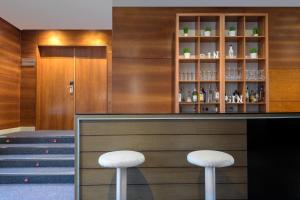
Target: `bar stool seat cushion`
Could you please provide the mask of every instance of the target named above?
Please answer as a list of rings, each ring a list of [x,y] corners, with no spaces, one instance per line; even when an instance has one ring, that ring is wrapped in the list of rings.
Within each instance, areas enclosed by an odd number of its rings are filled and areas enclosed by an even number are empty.
[[[234,164],[234,158],[230,155],[226,153],[218,151],[206,150],[198,150],[200,151],[195,151],[188,154],[187,158],[188,162],[189,162],[192,164],[203,167],[226,167],[230,166]]]
[[[133,167],[137,166],[141,164],[145,161],[145,158],[143,154],[138,152],[125,150],[123,151],[119,151],[109,152],[104,154],[100,156],[98,161],[101,166],[109,168],[124,168]]]

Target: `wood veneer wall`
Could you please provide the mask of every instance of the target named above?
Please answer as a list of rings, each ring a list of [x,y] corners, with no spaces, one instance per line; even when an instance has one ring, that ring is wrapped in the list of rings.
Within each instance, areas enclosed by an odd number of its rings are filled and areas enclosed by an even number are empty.
[[[107,45],[108,51],[108,81],[108,91],[111,91],[111,57],[112,52],[111,47],[111,31],[75,31],[77,30],[69,31],[47,31],[29,30],[21,31],[22,58],[34,58],[38,59],[38,46],[90,46]],[[22,67],[21,94],[21,126],[35,126],[36,122],[36,89],[37,75],[36,66],[29,67]],[[108,92],[108,99],[111,99],[111,92]],[[108,104],[108,110],[111,110],[111,104]]]
[[[300,42],[299,38],[300,32],[300,12],[299,8],[113,8],[113,84],[113,112],[128,113],[157,113],[159,112],[168,113],[172,112],[172,98],[176,97],[172,92],[174,83],[173,76],[174,78],[175,34],[175,19],[176,13],[184,13],[188,12],[197,13],[217,12],[226,13],[248,12],[269,13],[269,45],[270,49],[269,53],[270,96],[270,112],[300,112]]]
[[[115,199],[115,170],[100,168],[98,162],[98,158],[103,152],[125,149],[135,150],[144,153],[146,159],[145,163],[137,168],[128,169],[128,199],[170,200],[195,199],[204,199],[204,170],[198,167],[190,165],[186,160],[188,152],[200,149],[212,149],[225,151],[233,155],[235,159],[234,166],[217,170],[217,198],[230,200],[237,199],[247,199],[247,159],[246,120],[148,120],[115,120],[109,121],[81,121],[80,128],[80,200],[102,200]]]
[[[0,129],[14,128],[20,126],[20,81],[21,77],[20,62],[21,53],[20,40],[20,31],[16,28],[0,18]]]

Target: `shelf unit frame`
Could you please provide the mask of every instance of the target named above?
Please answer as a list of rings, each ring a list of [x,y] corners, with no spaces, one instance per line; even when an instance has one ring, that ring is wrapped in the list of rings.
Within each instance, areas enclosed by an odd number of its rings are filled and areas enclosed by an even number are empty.
[[[175,46],[175,87],[174,107],[175,113],[180,113],[180,106],[194,106],[197,113],[201,113],[201,106],[206,104],[202,102],[192,103],[183,102],[179,104],[178,95],[180,89],[180,85],[184,83],[194,83],[199,94],[202,83],[213,83],[218,84],[220,94],[219,107],[219,113],[226,113],[226,105],[233,105],[242,108],[240,112],[247,112],[248,107],[253,106],[258,106],[258,112],[269,112],[269,50],[268,27],[268,14],[264,13],[179,13],[176,15]],[[264,85],[265,100],[264,102],[248,103],[246,101],[245,95],[247,84],[253,84]],[[244,104],[231,104],[225,103],[226,84],[234,84],[241,85],[241,92],[243,95]],[[203,81],[199,75],[200,70],[201,72],[202,63],[217,63],[218,68],[218,81]],[[258,67],[261,63],[265,71],[265,80],[246,81],[246,71],[248,63],[257,63]],[[214,59],[200,58],[201,46],[201,42],[214,42],[218,43],[219,59]],[[241,80],[231,81],[225,80],[225,75],[226,63],[235,62],[242,66],[242,76]],[[181,63],[194,63],[196,67],[195,70],[195,81],[182,81],[179,76]],[[211,19],[215,19],[217,29],[216,31],[217,35],[213,35],[209,37],[205,37],[201,35],[201,19]],[[185,59],[181,55],[180,43],[183,41],[195,42],[195,56],[189,59]],[[195,35],[189,36],[182,36],[180,30],[180,23],[185,21],[181,19],[194,19],[195,27]],[[241,48],[238,58],[227,58],[226,53],[226,42],[233,42],[241,43]],[[231,37],[226,34],[227,22],[234,21],[235,18],[238,22],[236,26],[238,30],[237,36]],[[258,48],[258,53],[259,57],[256,59],[252,59],[248,57],[248,43],[258,43],[256,44],[263,47]],[[262,35],[256,36],[247,35],[248,22],[250,25],[252,21],[257,23]],[[208,103],[208,105],[214,105],[217,103]]]

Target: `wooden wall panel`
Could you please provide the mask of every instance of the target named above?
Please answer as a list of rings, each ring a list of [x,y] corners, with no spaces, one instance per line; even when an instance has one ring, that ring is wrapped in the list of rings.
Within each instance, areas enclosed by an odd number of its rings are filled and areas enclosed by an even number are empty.
[[[36,66],[28,66],[26,67],[21,67],[21,75],[22,73],[21,80],[21,108],[20,112],[21,118],[20,120],[21,126],[35,126],[36,118]],[[21,40],[21,57],[24,58],[35,58],[36,60],[36,52],[37,48],[36,43],[36,31],[22,31]]]
[[[12,128],[20,126],[20,81],[21,77],[20,64],[20,57],[21,53],[20,40],[20,31],[2,19],[0,17],[0,129]]]
[[[128,169],[128,199],[155,199],[159,200],[170,199],[182,200],[185,199],[204,199],[204,169],[190,164],[186,161],[187,154],[191,151],[201,149],[212,149],[221,150],[229,153],[235,157],[235,164],[230,168],[217,169],[217,193],[219,199],[247,199],[247,163],[246,120],[240,120],[145,120],[112,120],[106,121],[81,121],[80,130],[80,182],[81,200],[108,199],[113,199],[115,194],[115,169],[109,169],[101,168],[97,162],[100,155],[108,151],[126,149],[136,150],[145,154],[146,162],[137,168]]]
[[[113,86],[112,101],[112,109],[113,113],[172,113],[172,81],[173,83],[172,74],[173,74],[172,61],[168,59],[133,59],[113,58],[112,82]]]
[[[106,47],[76,47],[75,50],[75,64],[76,68],[75,81],[75,87],[76,89],[75,94],[76,98],[75,103],[76,113],[86,113],[84,114],[93,113],[107,113],[107,53]]]
[[[300,98],[298,73],[300,66],[300,42],[299,38],[300,32],[300,10],[297,8],[114,8],[113,13],[113,64],[116,59],[125,68],[127,68],[123,61],[139,64],[141,70],[147,71],[148,69],[144,63],[157,62],[162,59],[166,59],[167,67],[174,68],[175,44],[175,17],[176,13],[196,12],[220,12],[224,13],[237,12],[249,12],[268,13],[269,17],[270,77],[270,112],[300,112]],[[113,70],[113,96],[119,93],[122,86],[122,91],[130,92],[131,84],[121,85],[119,81],[114,81],[121,79],[124,74],[119,74],[117,70]],[[139,106],[150,107],[154,109],[149,112],[156,112],[156,105],[152,102],[140,102]],[[113,111],[118,112],[123,111],[118,102],[113,99]],[[142,97],[144,93],[150,93],[151,91],[144,88],[142,93],[135,93],[135,97]],[[174,94],[169,91],[165,91],[165,99],[174,98]],[[136,102],[134,99],[129,99],[126,104],[129,107],[133,107]],[[139,80],[140,85],[146,84],[148,80]],[[133,79],[138,78],[136,73],[129,76]],[[170,72],[166,77],[173,76],[173,71]],[[135,89],[137,90],[141,89],[138,84]],[[164,101],[165,105],[170,102]],[[159,82],[164,80],[162,77]],[[162,111],[167,113],[167,110]]]
[[[90,31],[86,30],[78,31],[74,30],[66,31],[47,31],[29,30],[21,31],[22,49],[22,57],[27,58],[27,57],[34,58],[38,58],[38,49],[37,51],[39,45],[46,46],[93,46],[106,45],[108,49],[108,55],[111,56],[111,39],[112,31],[109,30],[105,31]],[[31,67],[22,67],[21,107],[21,126],[36,126],[36,87],[37,77],[36,66]],[[108,68],[108,82],[110,87],[107,88],[111,91],[111,76],[109,73],[111,73],[111,58],[109,58]],[[111,109],[111,104],[109,104],[109,108],[109,112]],[[111,93],[109,91],[109,96]]]

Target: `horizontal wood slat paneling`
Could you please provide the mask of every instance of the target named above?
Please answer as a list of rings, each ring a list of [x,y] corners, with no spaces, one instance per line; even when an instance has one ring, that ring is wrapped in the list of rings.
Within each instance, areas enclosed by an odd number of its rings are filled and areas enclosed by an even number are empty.
[[[20,40],[20,31],[2,19],[0,17],[0,129],[14,128],[20,126],[20,81],[21,77],[20,62],[21,53]]]
[[[31,66],[21,67],[21,108],[20,115],[21,113],[21,126],[35,126],[36,120],[36,64],[35,66]],[[36,36],[37,32],[35,31],[22,31],[21,34],[21,57],[24,58],[32,58],[36,59],[37,58],[36,53],[37,44],[36,40]]]
[[[204,170],[188,163],[186,159],[187,154],[191,151],[203,149],[209,149],[225,151],[234,156],[235,160],[235,164],[230,168],[217,169],[217,178],[219,199],[247,199],[247,161],[246,120],[181,120],[177,119],[169,120],[147,119],[116,120],[112,119],[103,121],[80,121],[80,176],[81,200],[98,199],[109,199],[114,198],[115,170],[101,168],[98,163],[98,159],[100,155],[108,151],[129,149],[142,152],[145,156],[146,162],[137,168],[129,169],[128,175],[129,193],[128,199],[179,199],[203,199],[203,176]],[[180,194],[174,195],[179,190]],[[137,118],[140,116],[132,116],[131,117]]]
[[[245,134],[246,124],[242,123],[238,120],[222,120],[217,122],[214,120],[206,120],[200,121],[196,123],[192,120],[181,120],[175,124],[170,120],[163,120],[159,121],[155,120],[148,120],[132,126],[126,121],[118,121],[120,122],[112,121],[106,121],[107,126],[103,126],[100,124],[94,121],[85,122],[80,128],[82,132],[82,135],[120,135],[138,135],[142,134],[163,135],[180,135],[184,134],[197,135],[224,134]],[[115,127],[113,130],[109,127],[113,124]],[[153,129],[153,127],[158,127],[159,125],[159,129]],[[147,128],[147,132],[143,131]],[[189,128],[193,126],[193,129]],[[185,131],[189,129],[189,132]]]
[[[230,150],[246,150],[246,135],[133,135],[131,136],[81,136],[81,151],[111,151],[121,149],[134,149],[138,151],[159,151],[182,150],[209,149]]]
[[[189,167],[193,166],[186,161],[186,158],[187,154],[191,151],[152,151],[154,152],[148,151],[142,151],[142,152],[147,159],[147,161],[152,161],[150,162],[146,162],[140,166],[138,167],[140,168],[149,167],[147,168],[169,167],[180,167],[187,168],[185,167]],[[81,168],[84,169],[93,169],[100,168],[98,161],[99,156],[106,152],[81,152]],[[235,158],[235,162],[234,166],[239,167],[246,167],[247,165],[247,152],[245,151],[225,151],[230,154]]]
[[[172,61],[168,59],[159,59],[155,60],[151,59],[119,59],[113,58],[112,79],[112,113],[172,113],[172,98],[173,84],[172,73],[173,75]]]
[[[204,184],[204,169],[200,169],[198,166],[193,168],[132,168],[128,169],[127,175],[128,179],[127,183],[130,185],[155,184]],[[115,179],[116,173],[115,169],[81,169],[81,183],[83,186],[100,185],[104,185],[115,184]],[[225,184],[232,183],[247,184],[247,172],[246,168],[221,168],[216,170],[216,183],[221,183]]]
[[[163,67],[174,68],[175,44],[175,19],[176,13],[207,13],[211,12],[216,13],[239,13],[243,12],[248,13],[269,13],[269,39],[270,97],[270,112],[300,112],[300,97],[298,72],[292,75],[291,71],[300,68],[300,42],[299,38],[300,32],[300,10],[297,8],[113,8],[113,50],[113,62],[116,60],[121,63],[124,71],[129,70],[130,72],[130,67],[122,62],[123,61],[134,63],[135,61],[140,66],[143,66],[150,62],[156,63],[160,60],[165,59],[168,64]],[[121,84],[119,80],[124,74],[119,74],[118,71],[113,71],[113,76],[118,77],[113,82],[113,96],[117,96],[123,91],[134,93],[134,99],[126,99],[126,105],[121,102],[114,103],[113,112],[125,112],[136,113],[135,105],[138,101],[138,109],[142,110],[146,107],[151,107],[153,113],[157,112],[160,106],[150,102],[135,100],[143,98],[144,94],[151,93],[151,88],[143,87],[144,84],[148,84],[148,80],[144,79],[139,79],[139,74],[132,73],[129,75],[132,80],[138,79],[139,81],[135,88],[135,93],[133,92],[131,84]],[[164,94],[166,98],[175,98],[175,95],[168,91]],[[164,84],[165,79],[163,78],[154,82]],[[291,106],[290,97],[295,101],[294,106]],[[173,76],[173,72],[170,71],[165,77]],[[147,73],[148,68],[141,67],[140,71],[143,70]],[[163,102],[168,106],[170,102],[166,101]],[[280,71],[273,71],[274,68],[282,70]],[[129,82],[129,77],[125,79]],[[282,84],[279,88],[277,84]],[[123,106],[118,107],[119,103]],[[285,92],[281,92],[285,88]],[[276,100],[273,99],[276,95]]]
[[[165,185],[129,185],[128,187],[127,198],[131,200],[135,199],[160,200],[195,200],[204,199],[204,185],[194,184],[167,184]],[[94,200],[115,199],[115,186],[111,185],[102,185],[100,186],[82,186],[81,191],[81,199],[86,200]],[[217,184],[217,199],[222,200],[236,200],[247,199],[247,184]]]

